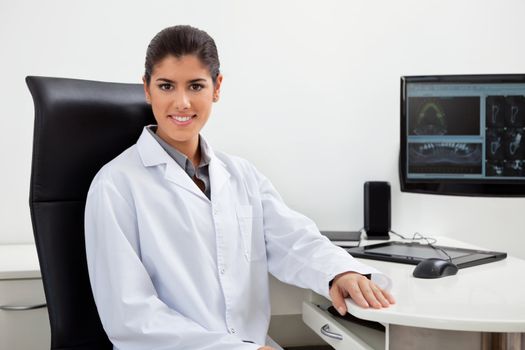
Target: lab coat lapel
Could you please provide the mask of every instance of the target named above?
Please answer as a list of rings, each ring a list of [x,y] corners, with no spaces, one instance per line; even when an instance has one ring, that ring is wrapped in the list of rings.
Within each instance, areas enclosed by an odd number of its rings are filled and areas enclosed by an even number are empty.
[[[145,167],[165,165],[165,170],[164,175],[165,179],[204,199],[204,200],[208,201],[208,199],[205,195],[181,167],[171,158],[157,141],[153,138],[145,127],[137,143],[138,150]]]
[[[229,178],[231,174],[227,171],[226,166],[222,160],[217,157],[212,148],[201,135],[200,141],[201,143],[201,147],[205,150],[204,152],[209,155],[210,159],[209,168],[210,183],[211,191],[211,198],[214,199],[220,192],[222,188]]]
[[[185,171],[173,160],[166,164],[165,176],[166,180],[167,180],[183,188],[208,201],[208,199],[202,191],[198,187]]]
[[[222,188],[229,178],[230,176],[229,172],[226,169],[226,165],[218,158],[212,152],[212,154],[209,166],[209,171],[211,191],[211,198],[215,199],[217,195],[219,195]]]

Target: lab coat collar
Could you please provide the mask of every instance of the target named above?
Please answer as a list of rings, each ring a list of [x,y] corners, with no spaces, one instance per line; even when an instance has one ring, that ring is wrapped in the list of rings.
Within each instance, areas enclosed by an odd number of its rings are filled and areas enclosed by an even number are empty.
[[[186,173],[169,155],[148,131],[145,127],[137,142],[137,148],[143,164],[146,167],[157,166],[165,164],[165,179],[189,191],[206,200],[209,200],[193,181]],[[201,146],[206,148],[210,158],[209,167],[209,171],[211,191],[211,198],[218,194],[230,176],[223,161],[218,158],[211,147],[200,134]]]

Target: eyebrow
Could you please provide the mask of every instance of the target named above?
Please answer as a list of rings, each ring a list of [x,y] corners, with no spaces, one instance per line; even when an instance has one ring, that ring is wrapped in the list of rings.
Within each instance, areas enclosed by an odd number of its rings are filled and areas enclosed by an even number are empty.
[[[206,79],[202,78],[196,78],[198,79],[193,79],[189,81],[189,83],[204,82],[206,82]],[[165,78],[159,78],[155,80],[157,81],[161,81],[169,83],[175,83],[175,82],[169,79]]]

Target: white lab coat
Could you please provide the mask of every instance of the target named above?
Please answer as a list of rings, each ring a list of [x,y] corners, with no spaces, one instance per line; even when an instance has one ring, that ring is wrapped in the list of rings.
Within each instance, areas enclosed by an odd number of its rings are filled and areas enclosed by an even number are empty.
[[[207,198],[180,166],[167,154],[145,128],[137,143],[102,168],[92,182],[87,199],[85,215],[86,250],[92,290],[103,326],[114,347],[121,350],[148,349],[213,349],[218,350],[255,349],[264,344],[270,317],[268,271],[283,282],[311,289],[327,297],[329,281],[338,273],[351,270],[371,275],[381,287],[388,288],[389,279],[355,260],[320,234],[313,221],[287,207],[270,182],[246,160],[210,150],[211,158],[209,166],[211,201]]]

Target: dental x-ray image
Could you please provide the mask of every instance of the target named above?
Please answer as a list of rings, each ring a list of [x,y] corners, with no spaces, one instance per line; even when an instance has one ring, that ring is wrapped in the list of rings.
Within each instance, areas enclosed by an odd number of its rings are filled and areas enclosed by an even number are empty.
[[[525,147],[524,130],[521,128],[512,128],[506,130],[504,139],[506,160],[516,160],[525,159]]]
[[[409,135],[480,135],[480,97],[474,96],[462,96],[460,97],[410,97],[408,102],[409,122],[408,128]]]
[[[430,174],[428,173],[441,174],[481,174],[482,170],[482,147],[481,143],[447,142],[426,142],[422,143],[411,143],[408,145],[409,151],[409,172],[413,173]]]
[[[525,132],[523,128],[488,128],[486,131],[486,176],[504,176],[521,177],[525,176],[524,166],[525,162]]]
[[[503,176],[504,168],[504,162],[502,161],[487,161],[486,168],[486,175],[489,176],[495,176],[500,177],[498,176]]]
[[[511,127],[525,127],[525,96],[507,96],[506,99],[506,110],[505,121],[506,126]]]
[[[405,185],[411,189],[416,188],[425,191],[441,181],[460,191],[478,190],[470,185],[480,186],[478,191],[486,194],[503,192],[514,193],[510,188],[520,188],[525,182],[525,75],[505,76],[487,76],[467,77],[428,77],[428,81],[416,76],[413,81],[405,76],[403,82],[406,88],[402,96],[401,115],[402,113],[401,134],[402,147],[400,159],[403,163],[403,174],[408,178]],[[450,192],[447,188],[442,192]]]
[[[523,160],[515,160],[511,161],[508,161],[504,163],[504,168],[503,172],[504,176],[518,176],[522,177],[525,176],[525,171],[524,167],[525,165],[525,161]]]
[[[485,171],[487,176],[524,177],[525,173],[523,169],[525,160],[525,96],[488,96],[486,99],[486,111],[485,150],[487,162]]]
[[[525,96],[488,96],[486,99],[486,127],[494,127],[498,128],[505,127],[525,127]]]
[[[485,172],[487,176],[510,176],[512,177],[525,176],[523,165],[525,161],[525,96],[487,96],[486,103],[485,155],[487,160],[486,165]]]
[[[525,160],[513,160],[511,161],[487,161],[486,168],[486,175],[490,177],[525,177]]]
[[[507,108],[506,102],[504,96],[488,96],[486,99],[486,126],[493,128],[503,128],[505,125],[505,116]]]
[[[505,146],[504,148],[505,128],[490,128],[486,130],[486,158],[489,160],[505,160]]]
[[[487,161],[486,176],[523,176],[522,164],[525,159],[525,133],[523,128],[490,128],[486,130],[486,157]]]

